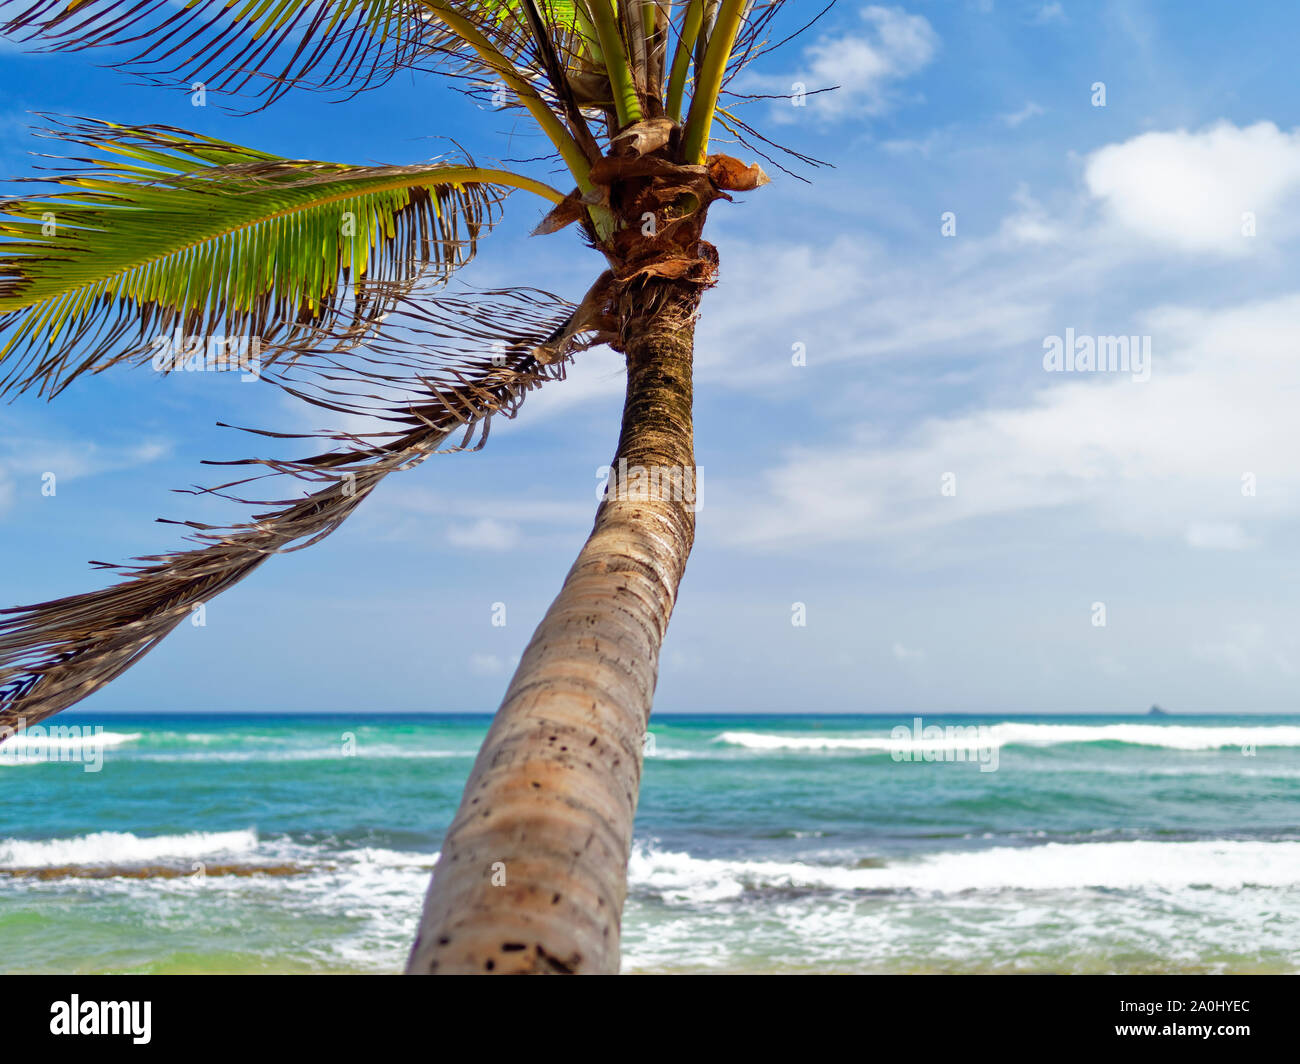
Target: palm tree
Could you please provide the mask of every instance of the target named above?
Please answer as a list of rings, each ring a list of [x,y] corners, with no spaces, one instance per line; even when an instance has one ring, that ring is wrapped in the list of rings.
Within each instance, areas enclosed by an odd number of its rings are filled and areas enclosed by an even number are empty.
[[[361,166],[292,159],[165,126],[129,127],[98,120],[53,120],[45,135],[80,147],[69,168],[32,179],[53,191],[4,202],[0,223],[0,392],[56,395],[79,377],[125,364],[173,372],[195,359],[256,375],[319,407],[381,419],[373,433],[321,433],[333,446],[302,460],[246,459],[247,477],[207,490],[269,509],[227,529],[191,522],[193,548],[135,560],[117,585],[4,613],[0,623],[0,728],[28,726],[81,700],[137,662],[198,607],[276,555],[328,536],[391,472],[416,465],[441,448],[481,445],[492,415],[513,416],[528,392],[560,377],[579,351],[605,343],[627,356],[626,400],[612,478],[591,535],[528,646],[478,756],[436,869],[408,967],[409,972],[615,972],[641,761],[662,643],[693,540],[692,332],[703,292],[715,283],[719,260],[702,235],[710,204],[767,183],[762,170],[709,150],[716,124],[759,152],[752,129],[719,101],[730,78],[763,49],[782,0],[492,0],[285,0],[232,4],[224,0],[2,0],[0,22],[7,37],[56,51],[128,44],[138,53],[121,65],[149,79],[274,100],[294,86],[364,88],[406,68],[432,65],[476,94],[504,90],[547,139],[573,190],[457,157],[403,166]],[[576,226],[606,267],[576,305],[534,289],[453,294],[436,288],[469,259],[512,191],[537,194],[548,206],[539,234]],[[281,473],[310,483],[308,494],[270,502],[231,495],[236,486]]]

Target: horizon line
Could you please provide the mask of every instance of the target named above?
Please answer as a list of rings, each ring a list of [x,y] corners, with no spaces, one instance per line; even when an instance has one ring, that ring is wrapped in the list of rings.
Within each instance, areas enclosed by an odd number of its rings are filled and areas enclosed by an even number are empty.
[[[941,711],[787,711],[747,710],[681,711],[665,710],[654,713],[650,720],[666,717],[771,717],[776,718],[877,717],[881,718],[920,717],[1042,717],[1046,716],[1075,717],[1135,717],[1161,719],[1173,717],[1244,716],[1300,716],[1300,709],[1292,710],[1193,710],[1179,711],[1163,710],[1157,714],[1146,711],[1093,710],[1089,711]],[[496,711],[466,710],[238,710],[119,710],[92,712],[73,710],[62,711],[58,717],[124,716],[231,717],[469,717],[489,719],[495,717]]]

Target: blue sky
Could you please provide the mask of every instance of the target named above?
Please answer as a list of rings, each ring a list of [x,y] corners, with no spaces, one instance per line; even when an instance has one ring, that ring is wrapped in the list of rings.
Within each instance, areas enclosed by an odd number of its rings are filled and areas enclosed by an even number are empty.
[[[752,104],[747,118],[773,138],[835,163],[806,186],[773,171],[773,185],[713,210],[710,235],[722,254],[722,283],[706,300],[698,351],[697,448],[704,494],[698,540],[662,660],[657,712],[1141,712],[1154,701],[1174,711],[1293,711],[1300,658],[1300,466],[1300,94],[1287,44],[1300,39],[1300,9],[1269,3],[950,1],[876,6],[843,1],[815,31],[758,64],[747,77],[755,93],[842,85],[799,109],[784,101]],[[207,608],[206,627],[183,626],[141,664],[83,705],[84,710],[489,711],[591,526],[598,481],[616,442],[623,380],[615,355],[584,354],[567,380],[535,395],[480,453],[442,456],[390,480],[338,534],[310,550],[279,558]],[[262,453],[258,439],[214,427],[218,421],[286,431],[325,427],[322,415],[235,376],[121,372],[81,381],[51,405],[26,395],[0,411],[0,600],[17,605],[100,586],[87,560],[119,561],[178,545],[178,531],[152,519],[239,515],[169,490],[220,478],[199,462]],[[536,154],[536,144],[430,75],[407,76],[341,104],[302,91],[249,118],[192,106],[187,86],[148,88],[94,65],[109,55],[26,56],[0,49],[0,169],[30,173],[30,110],[180,126],[291,155],[347,162],[423,160],[458,139],[481,161]],[[518,194],[464,277],[473,284],[530,283],[578,298],[601,266],[570,234],[528,239],[542,206]],[[1065,335],[1149,337],[1151,375],[1046,371],[1044,342]],[[57,496],[42,496],[42,473],[58,474]],[[805,604],[807,626],[791,625],[793,604]],[[506,627],[492,626],[494,603],[506,604]]]

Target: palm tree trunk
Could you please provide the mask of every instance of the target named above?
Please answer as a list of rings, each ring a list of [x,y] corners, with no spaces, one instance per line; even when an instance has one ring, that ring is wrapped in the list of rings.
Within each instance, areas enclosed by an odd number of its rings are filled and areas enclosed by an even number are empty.
[[[659,652],[695,535],[694,492],[654,491],[648,499],[636,494],[637,482],[623,482],[626,497],[606,497],[597,512],[594,530],[529,644],[474,765],[457,814],[446,836],[407,969],[409,973],[616,973],[620,962],[620,925],[646,734],[657,676]],[[700,286],[652,279],[623,301],[624,347],[628,365],[627,394],[614,470],[659,472],[661,490],[673,470],[695,484],[692,415],[693,333]]]

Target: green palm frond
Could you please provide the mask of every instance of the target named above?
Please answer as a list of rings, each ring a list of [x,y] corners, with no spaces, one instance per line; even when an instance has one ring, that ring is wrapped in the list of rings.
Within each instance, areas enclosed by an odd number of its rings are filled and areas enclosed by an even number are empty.
[[[55,184],[66,191],[0,203],[0,392],[33,386],[55,392],[82,371],[138,356],[160,336],[200,334],[255,338],[272,354],[276,346],[290,341],[296,327],[327,328],[345,319],[367,322],[381,313],[385,286],[395,292],[420,277],[444,277],[472,257],[480,234],[495,220],[497,204],[508,187],[526,187],[559,203],[560,193],[516,174],[444,162],[398,167],[366,167],[292,160],[168,127],[129,127],[81,121],[51,135],[83,144],[96,153],[73,171],[28,180]]]
[[[436,22],[444,11],[450,11],[474,25],[491,40],[501,52],[512,60],[530,66],[536,44],[535,33],[530,20],[530,7],[534,8],[554,40],[564,42],[576,36],[581,37],[589,23],[584,12],[585,6],[569,0],[449,0],[445,3],[434,0],[420,0]],[[537,65],[534,73],[544,73]]]
[[[113,46],[133,49],[137,53],[117,65],[151,80],[168,83],[201,81],[211,90],[277,98],[295,84],[356,89],[385,81],[419,54],[424,26],[419,0],[183,0],[0,0],[0,32],[19,42],[55,52]]]
[[[578,24],[577,4],[570,0],[536,0],[537,6],[550,23],[560,28],[575,29]],[[512,17],[520,17],[526,6],[526,0],[489,0],[479,5],[490,13],[494,13],[498,21],[503,22]]]
[[[610,141],[629,126],[665,115],[683,127],[688,163],[707,157],[711,121],[728,82],[765,49],[768,30],[787,0],[0,0],[0,33],[31,47],[57,51],[116,46],[136,52],[118,65],[165,84],[201,80],[208,89],[276,98],[295,84],[360,90],[402,69],[431,67],[467,84],[471,95],[496,94],[502,83],[545,134],[583,192],[591,192],[587,170],[602,154],[596,133]]]
[[[566,31],[541,17],[534,0],[522,0],[519,12],[497,0],[476,3],[453,0],[419,0],[427,9],[427,53],[438,58],[445,73],[505,83],[551,142],[583,190],[590,189],[586,172],[601,154],[574,97],[561,55],[567,54]]]

